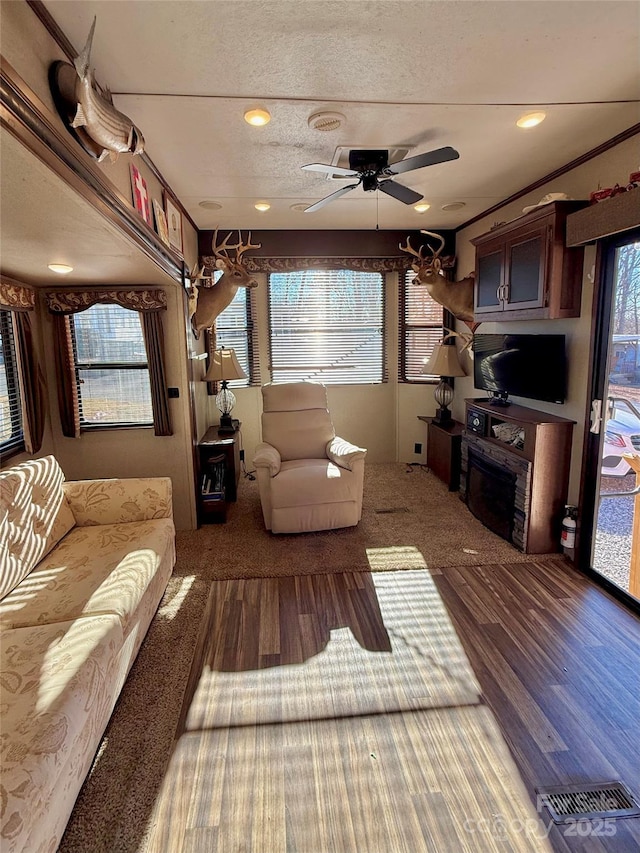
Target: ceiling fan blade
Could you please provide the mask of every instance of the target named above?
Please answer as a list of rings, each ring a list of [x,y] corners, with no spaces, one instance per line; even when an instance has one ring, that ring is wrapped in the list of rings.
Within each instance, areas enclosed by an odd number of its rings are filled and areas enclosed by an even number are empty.
[[[349,192],[358,186],[357,183],[342,188],[333,193],[310,206],[303,211],[306,213],[314,212],[320,209],[330,202]]]
[[[378,189],[390,196],[406,204],[414,204],[424,197],[411,189],[395,182],[391,180],[385,180],[378,183]]]
[[[314,164],[303,165],[301,168],[305,170],[324,173],[327,174],[333,174],[346,177],[357,177],[359,173],[352,171],[354,170],[332,165],[313,163]]]
[[[448,146],[408,158],[395,163],[383,170],[382,174],[387,175],[394,175],[436,164],[452,160],[458,159],[460,155],[454,148]]]

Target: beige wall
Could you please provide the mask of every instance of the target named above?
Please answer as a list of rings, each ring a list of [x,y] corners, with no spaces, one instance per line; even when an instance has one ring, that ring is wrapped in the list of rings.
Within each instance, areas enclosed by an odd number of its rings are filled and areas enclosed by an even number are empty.
[[[510,331],[536,334],[551,333],[565,334],[567,339],[568,373],[568,396],[564,405],[514,398],[515,402],[542,411],[548,412],[577,421],[574,429],[569,494],[569,502],[578,503],[583,442],[586,429],[585,422],[590,358],[593,287],[592,276],[596,250],[591,246],[585,249],[581,314],[579,318],[565,320],[482,323],[478,331],[482,333],[499,333]],[[639,136],[635,136],[550,183],[459,232],[456,248],[458,261],[457,269],[464,273],[475,267],[475,247],[469,242],[473,237],[486,232],[498,221],[508,221],[521,215],[524,207],[538,202],[547,192],[563,192],[574,199],[586,199],[596,188],[626,183],[629,173],[637,168]],[[464,420],[464,398],[484,396],[473,385],[471,362],[468,356],[463,360],[469,376],[456,380],[456,394],[453,411],[458,420]],[[467,328],[460,324],[457,331],[462,331]]]

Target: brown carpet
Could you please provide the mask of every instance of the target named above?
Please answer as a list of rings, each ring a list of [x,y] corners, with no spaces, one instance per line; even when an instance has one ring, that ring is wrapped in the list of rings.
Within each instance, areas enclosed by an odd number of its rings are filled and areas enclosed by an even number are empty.
[[[264,530],[256,482],[241,480],[237,504],[232,507],[226,525],[208,525],[196,531],[177,534],[177,563],[166,592],[121,695],[89,775],[83,787],[59,849],[63,853],[143,853],[149,821],[171,751],[191,663],[211,581],[224,578],[408,569],[501,563],[522,563],[534,558],[522,554],[482,526],[438,479],[424,469],[395,464],[367,465],[363,518],[358,528],[293,536],[274,536]]]
[[[245,578],[358,571],[382,571],[506,562],[518,562],[530,559],[483,526],[461,502],[457,493],[449,492],[444,484],[424,468],[391,463],[366,466],[362,520],[357,527],[306,534],[275,535],[265,531],[260,504],[257,483],[242,478],[239,487],[238,502],[231,507],[226,524],[207,524],[195,532],[178,533],[178,554],[191,562],[198,573],[203,573],[212,579]]]

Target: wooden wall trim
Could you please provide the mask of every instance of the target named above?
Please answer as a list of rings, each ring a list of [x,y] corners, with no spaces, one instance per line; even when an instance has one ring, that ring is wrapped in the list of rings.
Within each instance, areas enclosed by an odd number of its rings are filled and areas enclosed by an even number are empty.
[[[151,230],[102,172],[96,169],[90,157],[57,129],[47,117],[47,109],[7,61],[2,57],[0,68],[0,123],[29,150],[136,244],[160,269],[181,285],[184,281],[184,266]]]
[[[457,233],[485,217],[497,212],[507,205],[521,198],[537,188],[541,187],[625,141],[640,133],[640,122],[632,126],[573,160],[520,190],[503,200],[480,213],[463,223],[455,229]]]

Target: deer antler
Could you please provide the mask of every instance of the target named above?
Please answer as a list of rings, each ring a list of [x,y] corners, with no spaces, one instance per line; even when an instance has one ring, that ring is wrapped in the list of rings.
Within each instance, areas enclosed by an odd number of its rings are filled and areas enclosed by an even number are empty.
[[[242,243],[242,237],[241,232],[237,232],[239,233],[239,241],[240,241],[236,247],[236,262],[240,262],[241,257],[243,253],[249,249],[254,248],[261,248],[261,244],[251,244],[251,232],[248,233],[248,242],[245,244]]]
[[[442,342],[445,343],[449,339],[457,337],[460,338],[464,345],[461,350],[461,354],[471,347],[474,339],[473,333],[459,333],[444,327],[444,330],[447,334],[443,336]]]
[[[236,251],[241,244],[227,245],[232,233],[230,231],[220,245],[216,245],[217,243],[218,228],[216,228],[214,234],[212,241],[212,249],[216,257],[228,260],[228,251],[236,249]]]
[[[411,247],[410,242],[410,237],[407,237],[407,244],[404,248],[400,242],[399,247],[402,252],[408,253],[416,257],[420,260],[421,265],[425,264],[425,259],[422,253],[424,248],[425,247],[421,246],[419,251],[417,251]]]
[[[429,246],[432,252],[433,259],[437,259],[444,248],[445,244],[445,239],[440,235],[436,233],[421,229],[421,233],[437,238],[441,244],[439,250],[435,251]]]

